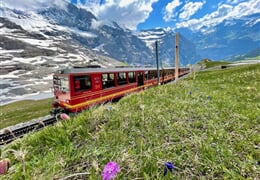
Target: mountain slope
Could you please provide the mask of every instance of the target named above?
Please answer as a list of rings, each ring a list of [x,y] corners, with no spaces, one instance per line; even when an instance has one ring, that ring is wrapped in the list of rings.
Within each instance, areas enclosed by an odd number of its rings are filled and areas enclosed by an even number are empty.
[[[254,49],[244,54],[232,56],[225,59],[225,61],[229,61],[244,60],[259,60],[260,62],[260,47],[255,49]]]
[[[256,48],[260,47],[260,22],[259,20],[260,14],[256,14],[250,16],[244,17],[240,19],[226,20],[219,24],[215,26],[208,28],[204,30],[202,29],[195,31],[191,31],[190,29],[184,28],[177,29],[175,30],[181,32],[193,42],[196,42],[197,52],[204,58],[208,58],[217,60],[232,56],[246,53]]]
[[[0,95],[1,99],[0,103],[22,98],[27,94],[36,94],[47,91],[50,92],[52,85],[52,73],[58,69],[80,64],[97,64],[106,67],[120,65],[121,63],[111,58],[96,54],[93,50],[81,46],[74,40],[69,37],[70,33],[63,27],[46,23],[41,18],[34,14],[27,14],[29,13],[11,11],[5,9],[5,13],[9,15],[10,19],[0,17],[0,47],[1,69],[0,76],[1,80],[0,87],[1,93]],[[32,22],[38,22],[35,27],[30,31],[22,26],[24,23],[26,28],[29,26],[35,24]]]
[[[65,4],[66,8],[54,5],[50,7],[35,10],[31,12],[26,12],[14,10],[10,11],[11,13],[16,14],[10,16],[4,9],[3,11],[5,15],[9,20],[18,24],[28,31],[40,31],[42,34],[50,36],[63,36],[74,41],[81,46],[91,49],[103,55],[106,55],[112,58],[131,64],[153,64],[155,60],[154,53],[155,55],[154,49],[146,46],[146,42],[141,39],[133,32],[119,26],[116,22],[104,23],[96,18],[93,14],[70,3]],[[167,61],[173,58],[172,53],[168,53],[162,56],[162,61]],[[170,48],[171,43],[165,43],[164,47],[168,49]],[[187,46],[190,46],[190,42],[184,41],[183,47],[185,47],[187,42]],[[29,23],[25,22],[29,19]],[[172,36],[171,32],[168,36]],[[194,50],[193,53],[197,53]],[[166,41],[166,39],[162,41]],[[193,58],[191,58],[193,62]]]
[[[143,31],[138,34],[138,37],[143,40],[146,44],[154,53],[155,55],[155,41],[158,41],[159,57],[160,61],[162,61],[162,64],[167,65],[174,65],[175,61],[175,32],[170,29],[165,29],[157,28],[159,29],[149,30]],[[180,32],[179,35],[179,61],[180,65],[183,65],[192,64],[198,61],[201,57],[197,54],[196,50],[196,46],[190,41],[184,37]]]
[[[57,9],[57,7],[50,8],[38,13],[42,15],[47,19],[61,26],[76,30],[71,32],[71,38],[79,42],[80,45],[86,47],[90,48],[102,54],[119,60],[130,64],[135,63],[140,63],[145,64],[147,59],[151,59],[150,53],[151,55],[150,49],[146,47],[144,42],[139,39],[130,31],[122,28],[114,22],[109,25],[103,23],[97,20],[97,18],[92,14],[84,9],[78,8],[72,4],[69,4],[67,10],[61,9]],[[87,32],[90,36],[85,36]],[[85,33],[77,33],[80,31]]]

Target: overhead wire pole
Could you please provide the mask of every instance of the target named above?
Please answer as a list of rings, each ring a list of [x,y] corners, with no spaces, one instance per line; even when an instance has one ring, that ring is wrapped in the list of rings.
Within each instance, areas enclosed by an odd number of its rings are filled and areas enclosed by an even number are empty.
[[[179,39],[178,34],[177,32],[175,35],[175,81],[178,81],[178,75],[179,75],[178,70],[179,68],[178,69],[179,57],[179,53],[178,55],[179,51],[179,41],[178,43]]]
[[[155,44],[156,52],[156,58],[157,72],[157,80],[159,86],[160,84],[160,75],[159,66],[158,53],[158,43],[156,40]]]

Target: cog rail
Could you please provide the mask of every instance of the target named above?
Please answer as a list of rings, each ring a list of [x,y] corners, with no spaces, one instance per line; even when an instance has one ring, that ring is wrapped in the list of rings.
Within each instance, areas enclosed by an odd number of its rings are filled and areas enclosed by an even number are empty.
[[[28,122],[22,123],[12,126],[5,128],[0,130],[0,145],[4,145],[13,141],[14,140],[24,136],[26,134],[30,132],[37,131],[45,127],[46,126],[54,124],[56,121],[57,123],[57,118],[53,116],[50,115],[39,118],[35,119],[34,119]]]

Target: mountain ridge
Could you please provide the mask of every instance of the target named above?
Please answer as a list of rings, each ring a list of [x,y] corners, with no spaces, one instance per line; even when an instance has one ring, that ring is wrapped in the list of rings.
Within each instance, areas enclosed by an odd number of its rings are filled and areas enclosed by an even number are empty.
[[[196,43],[198,53],[204,58],[208,58],[218,60],[222,60],[232,56],[239,55],[246,53],[251,50],[260,47],[260,20],[259,22],[260,13],[245,17],[238,20],[225,20],[221,23],[211,28],[211,30],[203,32],[201,31],[192,31],[186,28],[174,29],[178,31],[182,32],[184,36],[188,38],[192,41]]]

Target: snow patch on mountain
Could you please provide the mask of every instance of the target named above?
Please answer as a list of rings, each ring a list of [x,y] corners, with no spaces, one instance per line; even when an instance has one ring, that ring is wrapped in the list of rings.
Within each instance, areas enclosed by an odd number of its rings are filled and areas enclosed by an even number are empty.
[[[67,0],[35,0],[28,2],[28,0],[18,0],[20,1],[14,0],[1,0],[1,7],[6,7],[17,10],[24,11],[38,11],[36,10],[52,7],[54,6],[59,8],[62,9],[66,10],[68,5],[70,2]]]
[[[154,50],[155,46],[155,41],[158,41],[159,42],[163,40],[167,34],[168,33],[172,31],[168,28],[156,28],[158,29],[150,30],[142,31],[139,33],[138,34],[138,38],[139,38],[146,43],[147,47],[148,47],[152,50]]]
[[[52,30],[54,29],[50,28],[50,23],[45,19],[41,16],[36,13],[37,12],[30,11],[26,12],[24,11],[12,10],[8,8],[0,7],[0,11],[1,17],[7,18],[14,23],[21,26],[22,28],[27,30],[30,31],[37,31],[39,32],[44,29],[45,30]]]
[[[76,28],[67,28],[69,32],[70,31],[71,32],[79,35],[87,38],[97,38],[97,35],[91,32],[82,31]]]

